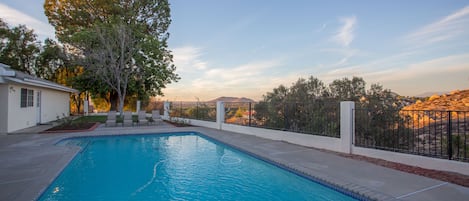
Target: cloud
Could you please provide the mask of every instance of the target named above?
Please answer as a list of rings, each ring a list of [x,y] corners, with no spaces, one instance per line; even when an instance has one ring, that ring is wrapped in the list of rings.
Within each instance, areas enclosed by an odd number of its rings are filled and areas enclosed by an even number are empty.
[[[438,80],[447,80],[446,82],[451,82],[455,86],[460,85],[462,81],[455,78],[446,79],[452,75],[469,75],[469,54],[452,55],[413,63],[400,64],[392,63],[393,61],[406,58],[412,55],[412,53],[393,55],[391,58],[376,60],[366,64],[346,67],[325,72],[317,76],[327,83],[339,78],[355,76],[363,77],[368,84],[375,83],[380,83],[384,84],[384,87],[393,86],[393,89],[396,89],[400,91],[405,91],[418,86],[421,87],[418,83],[425,83],[430,82],[433,88],[443,84]],[[374,68],[388,62],[392,62],[383,68]],[[412,86],[406,84],[402,84],[404,82],[409,82]]]
[[[427,25],[420,28],[406,36],[406,40],[410,42],[415,43],[422,45],[426,45],[449,40],[465,34],[469,34],[469,5],[463,8],[430,24]]]
[[[210,80],[213,82],[202,82],[208,86],[205,87],[212,87],[216,86],[223,87],[237,87],[245,85],[253,86],[252,84],[258,83],[263,78],[261,77],[271,73],[265,71],[280,65],[280,61],[274,60],[270,60],[266,61],[258,61],[252,62],[231,68],[217,68],[208,70],[203,77],[203,80]]]
[[[340,18],[339,21],[343,24],[341,28],[338,30],[337,34],[333,36],[333,40],[337,42],[339,44],[343,46],[348,47],[353,40],[354,38],[354,33],[353,33],[357,23],[357,20],[355,16],[351,16],[351,17]]]
[[[439,76],[446,73],[458,72],[465,73],[469,75],[469,54],[461,54],[457,55],[452,55],[438,58],[420,62],[407,65],[404,69],[395,69],[391,76],[383,76],[381,80],[396,80],[409,79],[420,78],[425,77],[431,75]]]
[[[337,68],[345,66],[348,64],[349,60],[359,52],[359,50],[350,48],[350,45],[355,38],[354,31],[357,23],[357,19],[354,15],[350,17],[346,17],[338,19],[341,23],[341,26],[335,35],[333,35],[331,39],[335,42],[341,45],[340,49],[334,48],[336,49],[322,49],[321,52],[329,52],[337,54],[342,57],[333,63],[334,64],[329,65],[329,68]]]
[[[24,25],[30,29],[33,29],[36,34],[38,34],[38,35],[40,39],[45,38],[55,38],[54,28],[49,24],[43,22],[26,14],[0,3],[0,17],[11,26],[18,26],[19,24]]]
[[[267,91],[271,90],[275,86],[270,83],[271,75],[270,75],[274,68],[282,64],[280,60],[276,60],[254,61],[232,67],[216,68],[211,68],[205,64],[205,69],[199,70],[195,69],[192,65],[200,61],[201,48],[188,47],[177,48],[173,49],[175,61],[178,69],[182,68],[181,76],[182,78],[180,82],[172,84],[165,89],[164,92],[170,100],[195,100],[194,97],[200,97],[201,100],[209,100],[221,96],[245,96],[260,99],[261,95]],[[270,86],[267,88],[263,87]]]
[[[195,70],[205,70],[207,67],[208,63],[199,58],[203,55],[202,48],[199,48],[191,46],[183,46],[185,47],[180,47],[172,49],[174,62],[177,68],[178,73],[179,72],[189,72]]]

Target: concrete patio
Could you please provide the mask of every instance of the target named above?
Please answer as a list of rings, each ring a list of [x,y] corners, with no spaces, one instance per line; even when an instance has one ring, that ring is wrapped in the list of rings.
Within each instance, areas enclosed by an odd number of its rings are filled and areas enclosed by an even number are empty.
[[[70,137],[123,134],[162,133],[166,132],[189,131],[199,132],[206,136],[243,150],[262,159],[273,162],[277,165],[299,172],[307,176],[328,184],[332,184],[344,188],[375,200],[420,200],[424,201],[441,200],[467,200],[469,196],[469,188],[433,179],[394,170],[369,163],[341,157],[335,154],[322,152],[318,150],[279,141],[275,141],[247,135],[200,127],[187,127],[177,128],[165,123],[163,125],[134,127],[99,127],[93,131],[87,132],[55,134],[37,134],[44,127],[37,127],[10,135],[0,135],[0,200],[36,200],[79,150],[78,147],[55,146],[56,141]]]

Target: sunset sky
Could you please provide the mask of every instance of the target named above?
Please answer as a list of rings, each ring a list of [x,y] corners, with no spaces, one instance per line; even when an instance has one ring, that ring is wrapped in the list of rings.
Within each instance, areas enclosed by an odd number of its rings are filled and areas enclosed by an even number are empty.
[[[177,83],[171,84],[163,91],[166,95],[160,99],[173,101],[188,100],[209,100],[221,96],[247,97],[258,101],[265,94],[281,84],[289,86],[300,77],[307,78],[313,75],[328,84],[335,79],[356,76],[363,77],[368,84],[379,83],[397,93],[403,95],[417,95],[427,92],[441,92],[459,89],[469,89],[469,1],[452,0],[448,1],[435,0],[393,1],[298,1],[200,0],[196,1],[170,0],[172,12],[169,46],[173,52],[177,73],[183,78]],[[23,24],[35,30],[41,40],[47,37],[55,38],[53,28],[49,25],[43,9],[43,1],[17,0],[5,0],[0,3],[0,17],[13,26]]]

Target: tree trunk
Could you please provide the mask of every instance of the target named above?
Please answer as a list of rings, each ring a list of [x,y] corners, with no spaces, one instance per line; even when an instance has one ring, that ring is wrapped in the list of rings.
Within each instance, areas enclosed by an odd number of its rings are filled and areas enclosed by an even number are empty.
[[[109,97],[111,107],[110,110],[113,111],[117,111],[118,107],[119,97],[118,93],[114,91],[111,91],[110,94],[110,99]],[[121,112],[123,111],[118,111]]]
[[[76,100],[77,114],[80,114],[82,103],[81,98],[80,100],[80,95],[79,95],[75,98]]]
[[[119,97],[119,108],[122,112],[121,113],[121,117],[123,113],[124,100],[124,97]]]
[[[81,107],[82,103],[81,105],[82,101],[81,103],[80,94],[81,94],[80,92],[77,96],[76,94],[71,95],[72,102],[75,104],[76,108],[76,114],[80,114]]]

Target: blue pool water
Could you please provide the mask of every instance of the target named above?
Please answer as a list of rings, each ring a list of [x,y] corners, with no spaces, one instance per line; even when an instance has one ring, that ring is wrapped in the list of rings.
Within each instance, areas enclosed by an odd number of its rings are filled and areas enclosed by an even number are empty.
[[[216,200],[320,200],[354,200],[354,199],[317,183],[218,143],[213,142],[194,133],[176,134],[137,135],[106,137],[78,138],[62,141],[60,145],[77,145],[83,147],[82,152],[77,155],[41,196],[38,200],[58,200],[62,201],[77,200],[197,200],[205,201]]]

